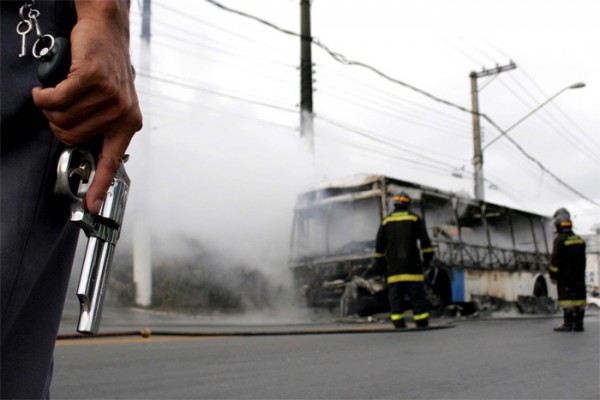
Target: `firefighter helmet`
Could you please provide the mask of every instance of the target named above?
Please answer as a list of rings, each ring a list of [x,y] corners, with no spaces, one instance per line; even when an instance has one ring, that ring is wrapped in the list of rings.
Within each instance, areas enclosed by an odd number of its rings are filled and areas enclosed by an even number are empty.
[[[411,197],[405,192],[403,191],[393,197],[394,205],[408,205],[411,201]]]
[[[564,215],[568,218],[570,218],[570,213],[566,208],[562,207],[558,209],[554,212],[553,218],[557,218],[560,215]]]
[[[565,230],[571,230],[572,228],[572,222],[567,214],[558,214],[554,220],[554,224],[558,232],[561,232]]]

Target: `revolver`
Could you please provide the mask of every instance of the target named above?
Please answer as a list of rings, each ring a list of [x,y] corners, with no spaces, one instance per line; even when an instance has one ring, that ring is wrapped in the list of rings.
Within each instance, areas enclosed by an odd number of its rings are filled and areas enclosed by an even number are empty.
[[[122,158],[116,175],[112,182],[98,215],[92,215],[84,209],[83,200],[95,175],[95,159],[90,151],[86,149],[75,147],[64,150],[59,159],[57,170],[57,178],[54,190],[57,194],[65,196],[70,200],[70,220],[79,226],[87,236],[88,240],[77,290],[77,294],[80,304],[80,314],[77,329],[79,333],[93,335],[97,333],[100,326],[104,297],[108,281],[111,265],[117,242],[119,238],[129,190],[130,180],[124,167],[128,155]]]

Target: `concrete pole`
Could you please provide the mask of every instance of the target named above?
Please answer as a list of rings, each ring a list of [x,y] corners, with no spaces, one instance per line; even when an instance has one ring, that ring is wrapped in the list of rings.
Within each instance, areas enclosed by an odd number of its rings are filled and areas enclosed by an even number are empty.
[[[478,94],[477,74],[473,71],[470,75],[471,83],[472,112],[473,128],[473,155],[474,177],[474,197],[479,200],[484,200],[483,162],[481,140],[480,120]]]
[[[474,153],[473,157],[474,173],[474,195],[476,199],[484,201],[484,188],[483,165],[483,152],[481,143],[480,115],[479,110],[478,89],[477,78],[494,75],[503,72],[511,70],[516,68],[516,64],[511,61],[508,65],[500,66],[490,69],[484,69],[479,72],[472,71],[469,76],[471,81],[472,112],[473,126],[473,137]]]
[[[143,0],[142,23],[142,27],[141,36],[145,41],[149,42],[151,34],[151,0]]]
[[[140,306],[150,306],[152,297],[152,271],[151,248],[151,224],[148,218],[143,218],[135,222],[133,236],[133,281],[136,292],[135,303]],[[145,166],[139,175],[139,181],[146,184],[137,186],[132,181],[132,188],[137,191],[146,191],[145,195],[139,196],[140,200],[139,209],[140,215],[147,216],[152,215],[147,199],[151,197],[152,193],[150,182],[152,159],[150,128],[138,136],[143,150],[138,157],[145,157]],[[150,0],[144,0],[143,5],[142,39],[140,55],[140,64],[146,70],[151,71],[150,32]],[[147,128],[152,126],[148,115],[144,115],[144,124]],[[152,95],[147,100],[151,101]],[[148,85],[152,85],[149,80]]]

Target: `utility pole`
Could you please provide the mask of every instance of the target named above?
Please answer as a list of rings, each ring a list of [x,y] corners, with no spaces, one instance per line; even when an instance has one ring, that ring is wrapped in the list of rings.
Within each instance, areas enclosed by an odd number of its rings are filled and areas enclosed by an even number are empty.
[[[310,6],[311,0],[301,0],[300,4],[301,10],[301,56],[300,73],[301,77],[300,104],[300,129],[301,135],[307,142],[310,152],[314,152],[313,106],[313,95],[312,54],[311,49],[312,43],[310,13]]]
[[[142,26],[141,37],[147,42],[149,42],[151,34],[151,0],[143,0],[142,22]]]
[[[151,305],[152,290],[151,233],[151,225],[146,217],[135,222],[133,233],[133,280],[135,288],[135,301],[137,305],[146,306]],[[151,0],[144,0],[142,14],[141,47],[139,63],[144,70],[151,71],[150,45]],[[138,175],[142,182],[151,182],[149,169],[152,165],[151,133],[150,129],[139,136],[139,144],[142,148],[139,156],[142,160],[143,167]],[[134,186],[136,192],[145,192],[138,196],[139,201],[137,205],[142,215],[150,215],[148,200],[152,195],[152,184],[144,186]],[[148,114],[144,118],[145,127],[152,126]],[[147,101],[152,101],[150,96]]]
[[[480,120],[477,79],[483,77],[494,75],[503,72],[511,70],[516,68],[516,64],[511,61],[508,65],[502,66],[498,66],[492,69],[483,69],[479,72],[472,71],[469,76],[471,84],[472,108],[473,132],[474,156],[473,155],[474,175],[474,194],[476,199],[480,200],[484,200],[483,158],[481,140]]]

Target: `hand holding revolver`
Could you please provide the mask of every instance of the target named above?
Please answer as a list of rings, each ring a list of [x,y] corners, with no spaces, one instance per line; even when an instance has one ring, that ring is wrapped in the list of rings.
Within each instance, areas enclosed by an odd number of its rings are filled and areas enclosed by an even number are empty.
[[[78,331],[82,333],[95,334],[99,328],[104,293],[108,279],[108,275],[123,218],[130,182],[123,165],[126,150],[134,134],[141,128],[142,117],[134,84],[134,76],[129,57],[129,33],[127,21],[129,17],[129,0],[75,0],[78,20],[71,34],[70,52],[49,54],[41,62],[48,62],[53,57],[70,57],[68,76],[51,76],[50,82],[58,82],[54,87],[34,88],[32,93],[34,102],[44,113],[54,134],[70,148],[63,152],[57,170],[56,192],[66,196],[71,200],[71,220],[78,224],[89,237],[77,292],[81,307]],[[96,138],[101,138],[102,149],[99,155],[74,146],[83,146]],[[64,74],[68,71],[57,70],[56,74]]]
[[[97,214],[133,135],[142,127],[142,116],[134,84],[134,77],[130,61],[128,24],[121,21],[129,19],[129,0],[74,0],[78,18],[71,34],[71,62],[68,76],[54,87],[44,88],[38,87],[33,89],[32,95],[35,103],[45,114],[55,135],[68,146],[75,146],[83,144],[98,136],[103,136],[103,144],[94,179],[87,193],[84,203],[87,210],[93,214]]]

